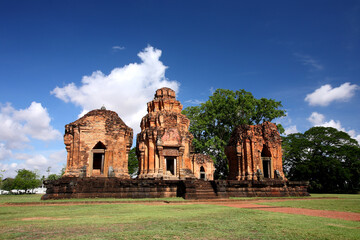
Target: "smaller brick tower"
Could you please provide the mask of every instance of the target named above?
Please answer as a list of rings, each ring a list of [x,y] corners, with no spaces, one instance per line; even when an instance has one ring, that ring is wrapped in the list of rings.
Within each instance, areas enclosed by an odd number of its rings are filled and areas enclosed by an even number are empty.
[[[282,161],[281,137],[275,124],[270,122],[265,122],[258,125],[239,125],[233,132],[228,145],[225,149],[225,153],[229,161],[229,180],[251,180],[278,179],[285,179],[283,171]]]
[[[154,100],[147,104],[147,108],[148,114],[142,118],[141,125],[141,131],[137,136],[137,154],[139,161],[139,178],[183,179],[194,176],[191,170],[192,166],[190,155],[190,147],[193,137],[189,130],[190,121],[185,115],[181,114],[182,106],[180,102],[176,100],[175,93],[171,88],[161,88],[156,91]]]
[[[103,107],[102,109],[91,111],[76,121],[65,126],[64,142],[66,146],[67,154],[67,163],[65,176],[72,177],[107,177],[130,178],[128,172],[128,154],[132,145],[133,135],[133,130],[127,126],[115,112],[107,110]]]

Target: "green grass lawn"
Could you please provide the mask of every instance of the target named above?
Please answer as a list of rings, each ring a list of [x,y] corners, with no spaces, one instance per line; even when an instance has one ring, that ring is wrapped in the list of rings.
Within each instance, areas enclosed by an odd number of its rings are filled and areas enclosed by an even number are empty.
[[[173,198],[154,198],[138,199],[116,198],[77,198],[70,199],[48,200],[44,201],[40,199],[42,195],[38,194],[26,194],[22,195],[0,195],[0,204],[3,203],[18,203],[25,202],[23,203],[36,202],[85,202],[89,201],[90,202],[99,201],[103,202],[116,201],[185,201],[184,199],[179,197]]]
[[[41,206],[0,207],[0,239],[140,239],[358,239],[360,232],[360,226],[359,222],[305,216],[266,212],[259,210],[241,209],[211,205],[169,205],[153,206],[138,204],[107,204],[104,205]]]
[[[122,204],[86,205],[75,205],[53,206],[49,205],[31,206],[0,206],[0,239],[359,239],[360,233],[360,222],[324,218],[307,216],[267,212],[259,210],[234,208],[222,206],[201,204],[181,205],[171,204],[165,205],[149,205],[133,203]],[[354,207],[352,200],[358,201],[360,197],[356,196],[337,199],[305,200],[290,200],[285,202],[310,203],[310,207],[319,205],[321,209],[327,208],[326,200],[335,201],[345,209]],[[18,196],[0,196],[1,202],[33,202],[40,201],[40,195],[22,195]],[[89,199],[102,201],[105,199]],[[108,199],[109,202],[118,199]]]
[[[311,197],[336,197],[339,199],[324,199],[302,200],[293,200],[277,202],[273,202],[257,203],[262,205],[279,206],[287,207],[302,208],[314,209],[323,210],[331,210],[338,211],[351,212],[360,213],[360,195],[358,194],[315,194]]]

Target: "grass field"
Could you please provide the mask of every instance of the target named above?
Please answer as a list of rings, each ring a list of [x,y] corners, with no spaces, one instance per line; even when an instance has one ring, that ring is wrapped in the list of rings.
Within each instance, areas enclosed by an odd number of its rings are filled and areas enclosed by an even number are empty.
[[[121,204],[50,206],[0,206],[0,239],[359,239],[360,233],[360,222],[306,216],[267,212],[259,210],[234,208],[222,206],[208,205],[176,205],[172,204],[164,205],[146,205],[135,203]],[[19,202],[24,201],[33,202],[36,196],[15,196],[11,199],[0,196],[1,202]],[[354,198],[349,197],[336,200],[344,209],[353,207],[352,203],[342,201],[346,199],[360,199],[356,194]],[[285,202],[299,202],[304,203],[316,201],[324,201],[329,199],[321,200],[294,200]]]
[[[32,202],[94,202],[98,201],[105,202],[120,201],[118,202],[131,201],[160,201],[158,200],[165,201],[185,201],[184,199],[179,197],[173,198],[160,198],[162,199],[156,198],[137,199],[115,198],[83,198],[75,199],[77,198],[70,199],[48,200],[44,201],[40,199],[42,195],[38,194],[32,194],[28,195],[24,194],[26,195],[0,195],[0,204],[3,203],[16,203],[27,202],[25,203]]]
[[[321,194],[314,194],[313,198],[316,197],[336,197],[341,199],[319,199],[300,201],[293,201],[291,200],[287,201],[275,202],[271,202],[261,203],[261,205],[280,206],[284,207],[303,208],[312,209],[325,210],[329,210],[347,212],[351,212],[360,213],[360,194],[352,195],[348,194],[344,195],[336,194],[323,194],[326,196],[321,196]],[[360,234],[359,237],[360,239]]]

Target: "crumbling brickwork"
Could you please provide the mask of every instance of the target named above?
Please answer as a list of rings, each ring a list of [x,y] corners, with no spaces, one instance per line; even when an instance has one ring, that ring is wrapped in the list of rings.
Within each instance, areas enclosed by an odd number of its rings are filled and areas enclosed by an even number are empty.
[[[191,154],[192,168],[193,173],[196,178],[204,180],[214,180],[214,174],[215,168],[214,163],[210,156],[202,154],[196,153],[198,154]]]
[[[228,179],[233,180],[252,180],[275,179],[285,179],[283,171],[282,161],[281,137],[275,124],[270,122],[265,122],[258,125],[239,125],[233,132],[228,145],[225,149],[225,153],[229,161],[229,175]]]
[[[103,109],[91,111],[76,121],[65,126],[64,142],[66,146],[67,154],[67,164],[65,176],[72,177],[108,177],[129,178],[128,169],[128,153],[131,147],[133,138],[133,130],[126,125],[115,112]]]
[[[137,136],[137,153],[139,161],[139,178],[183,179],[188,178],[194,178],[193,169],[190,153],[190,148],[193,136],[189,131],[190,120],[185,115],[181,114],[182,106],[180,102],[176,99],[175,92],[169,88],[161,88],[156,91],[154,100],[147,104],[148,115],[144,116],[141,122],[141,131]]]

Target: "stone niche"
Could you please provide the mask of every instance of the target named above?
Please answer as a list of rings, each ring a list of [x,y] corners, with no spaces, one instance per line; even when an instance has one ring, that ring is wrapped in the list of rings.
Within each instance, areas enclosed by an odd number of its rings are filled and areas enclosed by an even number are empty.
[[[132,145],[133,135],[133,130],[125,124],[115,112],[107,110],[103,107],[102,109],[91,111],[76,121],[65,126],[64,142],[66,146],[67,154],[67,164],[65,174],[66,177],[113,177],[129,179],[128,168],[128,154]]]
[[[229,161],[229,173],[228,180],[258,180],[275,179],[286,180],[283,173],[282,160],[281,137],[275,124],[270,122],[265,122],[258,125],[239,125],[233,132],[228,145],[225,149],[225,153]]]
[[[192,170],[193,173],[196,178],[203,180],[214,180],[214,172],[215,170],[214,163],[210,156],[202,154],[197,153],[195,154],[191,154]]]
[[[190,152],[191,144],[193,136],[189,131],[190,120],[185,115],[181,114],[182,106],[180,102],[176,99],[175,92],[169,88],[161,88],[156,91],[154,100],[147,104],[147,108],[148,114],[143,117],[140,125],[141,131],[137,136],[137,143],[136,148],[139,161],[139,178],[157,178],[174,180],[179,179],[194,178],[194,166]]]

